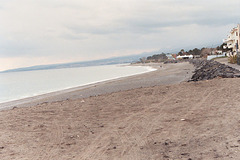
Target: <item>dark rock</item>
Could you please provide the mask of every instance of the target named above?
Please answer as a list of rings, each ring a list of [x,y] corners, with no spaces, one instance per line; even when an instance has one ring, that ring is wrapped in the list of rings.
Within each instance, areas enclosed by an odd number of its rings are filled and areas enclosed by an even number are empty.
[[[15,110],[13,109],[17,109],[17,107],[15,105],[12,109]]]
[[[181,155],[189,155],[189,153],[181,153]]]
[[[193,59],[195,60],[189,60],[189,62],[193,64],[196,68],[192,77],[190,81],[196,81],[213,79],[218,77],[225,78],[233,78],[240,77],[240,71],[236,69],[231,67],[224,64],[222,64],[216,61],[210,60],[199,60]]]

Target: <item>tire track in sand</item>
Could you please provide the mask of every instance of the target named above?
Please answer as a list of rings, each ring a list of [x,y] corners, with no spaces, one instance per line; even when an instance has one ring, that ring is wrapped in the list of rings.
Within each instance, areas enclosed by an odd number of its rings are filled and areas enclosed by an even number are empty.
[[[63,130],[62,126],[58,124],[56,120],[54,122],[53,120],[53,125],[52,127],[54,128],[52,133],[51,131],[51,139],[49,139],[49,141],[44,143],[43,145],[45,146],[48,145],[52,144],[53,145],[51,149],[47,151],[45,150],[40,151],[40,153],[35,154],[38,155],[46,155],[42,157],[41,156],[40,160],[53,159],[54,159],[54,155],[57,155],[58,153],[58,147],[59,149],[63,139]]]
[[[147,118],[147,116],[144,116],[146,111],[147,112],[151,110],[155,108],[156,106],[152,107],[148,107],[143,110],[136,113],[134,113],[119,122],[115,122],[115,125],[110,126],[107,128],[94,139],[88,147],[84,150],[82,155],[78,158],[81,159],[85,159],[83,160],[92,159],[101,159],[102,156],[108,151],[109,141],[108,137],[112,137],[108,135],[112,135],[119,138],[123,145],[123,148],[120,155],[122,157],[128,153],[126,152],[132,151],[134,146],[138,146],[142,146],[147,143],[147,138],[143,138],[146,137],[151,132],[154,125],[153,121],[157,121],[157,119],[154,119],[150,114]],[[163,101],[157,104],[159,110],[163,109],[160,106],[178,95],[181,91],[182,90],[176,90],[170,95],[166,96]],[[135,149],[134,153],[134,157],[139,157],[140,147],[139,148],[139,149]],[[118,132],[119,127],[122,127],[120,126],[124,126],[123,133]],[[126,141],[128,143],[131,138],[131,146],[130,144],[126,145]],[[132,156],[131,159],[133,158]]]

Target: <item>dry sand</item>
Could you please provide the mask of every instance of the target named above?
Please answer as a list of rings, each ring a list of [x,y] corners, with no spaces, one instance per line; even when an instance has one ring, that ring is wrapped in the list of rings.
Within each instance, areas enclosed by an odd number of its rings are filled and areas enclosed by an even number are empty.
[[[178,84],[161,85],[149,87],[127,90],[114,93],[109,93],[94,97],[72,99],[61,101],[44,103],[30,107],[22,108],[17,108],[0,112],[0,160],[28,160],[32,159],[37,160],[72,160],[87,159],[91,160],[106,159],[110,160],[117,159],[132,160],[169,159],[198,160],[202,159],[206,160],[217,159],[221,160],[230,159],[238,160],[240,156],[240,101],[240,79],[214,79],[214,80],[198,82],[186,82]]]
[[[229,66],[237,69],[240,70],[240,65],[228,63],[228,58],[226,57],[222,58],[218,58],[214,60],[217,61],[221,63],[225,64]]]

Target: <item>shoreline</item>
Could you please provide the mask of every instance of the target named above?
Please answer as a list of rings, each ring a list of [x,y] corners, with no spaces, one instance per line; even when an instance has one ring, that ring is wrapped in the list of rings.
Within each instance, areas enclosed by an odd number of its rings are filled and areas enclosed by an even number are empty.
[[[103,81],[93,82],[88,84],[80,85],[82,86],[71,87],[64,89],[56,91],[46,93],[38,95],[18,99],[5,102],[0,103],[0,111],[3,110],[10,109],[14,107],[20,107],[27,104],[29,107],[29,105],[31,102],[32,101],[38,101],[40,100],[40,103],[47,103],[45,102],[41,102],[42,101],[46,98],[52,97],[59,96],[63,94],[68,94],[68,93],[77,91],[87,89],[91,87],[94,87],[98,85],[102,85],[116,81],[122,80],[126,78],[132,77],[147,73],[156,71],[157,70],[153,70],[151,71],[146,71],[142,73],[138,73],[133,75],[129,75],[121,77],[117,77],[112,79],[102,80]],[[60,100],[63,101],[69,99],[69,98],[65,99]],[[82,97],[85,98],[87,97]]]
[[[171,64],[163,65],[159,70],[110,82],[89,87],[89,88],[74,91],[46,99],[37,104],[30,103],[28,108],[27,106],[0,111],[0,159],[9,160],[15,159],[19,160],[24,159],[56,159],[61,160],[70,159],[77,160],[82,159],[86,160],[95,159],[158,159],[162,160],[171,159],[238,159],[240,156],[239,148],[240,140],[238,133],[240,129],[239,120],[240,113],[239,104],[240,78],[223,78],[219,77],[209,80],[185,82],[192,77],[190,71],[196,68],[191,64],[185,62],[183,63]],[[56,98],[60,99],[58,102]]]
[[[155,70],[137,74],[124,77],[121,77],[108,80],[90,84],[82,86],[75,87],[58,91],[48,93],[16,100],[0,103],[0,110],[6,110],[18,107],[27,107],[35,105],[38,105],[42,103],[47,103],[51,102],[62,101],[70,99],[85,98],[104,94],[108,93],[117,92],[123,90],[128,90],[128,88],[126,87],[121,87],[118,89],[110,89],[110,90],[105,92],[101,90],[99,94],[94,94],[94,89],[92,89],[97,87],[102,89],[102,88],[111,86],[111,84],[115,84],[115,86],[118,82],[122,82],[125,81],[125,84],[128,80],[135,79],[133,78],[138,79],[142,77],[146,78],[146,75],[151,74],[150,76],[156,74],[152,72],[163,72],[166,70],[170,69],[170,70],[174,68],[174,64],[152,63],[148,63],[150,64],[131,64],[129,65],[138,66],[148,66],[153,68],[157,70]],[[132,88],[128,85],[130,90],[131,89],[143,87],[142,85],[138,85]],[[168,82],[164,82],[161,84],[172,84],[171,80]],[[173,83],[178,83],[185,80],[181,79]],[[193,71],[193,68],[190,67],[189,73]],[[159,85],[157,84],[159,83],[154,83],[149,86]],[[85,93],[89,91],[85,90],[92,90],[88,92],[90,93]],[[187,66],[191,66],[190,64]],[[180,65],[181,67],[181,64],[177,64]],[[82,94],[80,93],[83,92]]]
[[[120,64],[110,65],[110,66],[115,66],[120,67],[118,68],[125,67],[130,67],[132,66],[136,68],[136,67],[140,67],[146,71],[142,71],[134,73],[129,73],[125,75],[119,75],[114,77],[104,78],[106,79],[93,80],[90,82],[85,82],[81,84],[75,84],[71,86],[72,85],[62,87],[62,88],[45,91],[40,91],[42,92],[36,93],[37,92],[24,96],[19,96],[16,98],[15,98],[8,100],[3,100],[0,104],[1,107],[1,104],[9,103],[11,102],[20,100],[30,98],[44,95],[49,94],[50,94],[67,90],[70,90],[76,88],[84,88],[92,85],[99,84],[103,82],[107,82],[109,81],[116,80],[127,77],[133,76],[150,72],[157,70],[157,67],[151,67],[150,65],[146,66],[142,65],[137,66],[133,65],[129,65],[131,64],[129,63],[125,64]],[[95,67],[97,66],[90,66],[86,68]],[[71,68],[63,68],[66,69],[73,69]],[[30,72],[34,72],[34,70],[32,71],[28,71]],[[108,64],[104,66],[109,66]],[[79,68],[83,68],[85,67],[81,67]],[[55,70],[57,69],[52,69]],[[48,71],[47,69],[46,71]],[[25,72],[24,70],[23,72]]]
[[[186,82],[168,85],[160,85],[149,87],[131,89],[113,93],[103,94],[99,96],[73,100],[73,99],[49,103],[44,103],[35,106],[23,108],[16,108],[12,110],[5,110],[0,112],[0,159],[6,160],[47,159],[54,159],[61,160],[70,159],[74,160],[107,159],[157,159],[161,160],[174,159],[219,159],[223,160],[232,159],[238,159],[240,155],[239,149],[240,137],[237,133],[240,131],[239,118],[240,114],[239,103],[240,78],[217,78],[212,80],[192,82]]]
[[[22,97],[6,101],[2,102],[0,102],[0,107],[2,103],[3,104],[8,103],[25,99],[29,99],[29,98],[41,96],[54,94],[58,92],[69,92],[76,89],[76,88],[83,89],[87,87],[88,87],[101,84],[102,83],[109,82],[122,79],[123,78],[131,77],[132,76],[136,76],[142,74],[148,73],[149,72],[156,71],[159,67],[154,66],[153,68],[151,65],[143,66],[145,65],[139,65],[139,67],[143,67],[147,70],[142,72],[131,74],[133,73],[127,74],[129,75],[120,76],[112,78],[104,79],[96,81],[94,81],[87,83],[75,86],[69,86],[61,89],[50,91],[44,93],[44,92],[39,94],[29,95],[31,96]],[[123,67],[129,67],[133,66],[136,67],[135,65],[125,64],[118,64],[114,66]],[[91,65],[90,67],[92,67]]]

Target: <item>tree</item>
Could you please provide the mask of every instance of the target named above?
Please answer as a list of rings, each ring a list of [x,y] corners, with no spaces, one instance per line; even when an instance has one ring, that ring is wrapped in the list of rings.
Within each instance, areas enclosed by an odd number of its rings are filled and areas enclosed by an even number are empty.
[[[201,54],[201,50],[197,49],[199,48],[194,48],[192,54],[195,55],[200,55]]]
[[[191,56],[191,54],[194,55],[193,52],[193,50],[189,50],[188,52]]]
[[[228,44],[224,43],[219,46],[219,50],[222,50],[224,52],[231,51],[232,49],[227,47],[227,45]]]
[[[141,59],[140,57],[140,62],[142,63],[146,63],[147,58],[146,57],[142,57]]]
[[[163,54],[156,54],[152,56],[147,57],[147,60],[152,61],[158,62],[159,61],[163,61],[169,58],[165,55],[167,54],[161,53]]]
[[[208,58],[207,57],[211,52],[211,48],[203,48],[201,52],[200,56],[204,58]]]
[[[181,49],[179,53],[177,54],[181,56],[184,54],[184,49]]]

